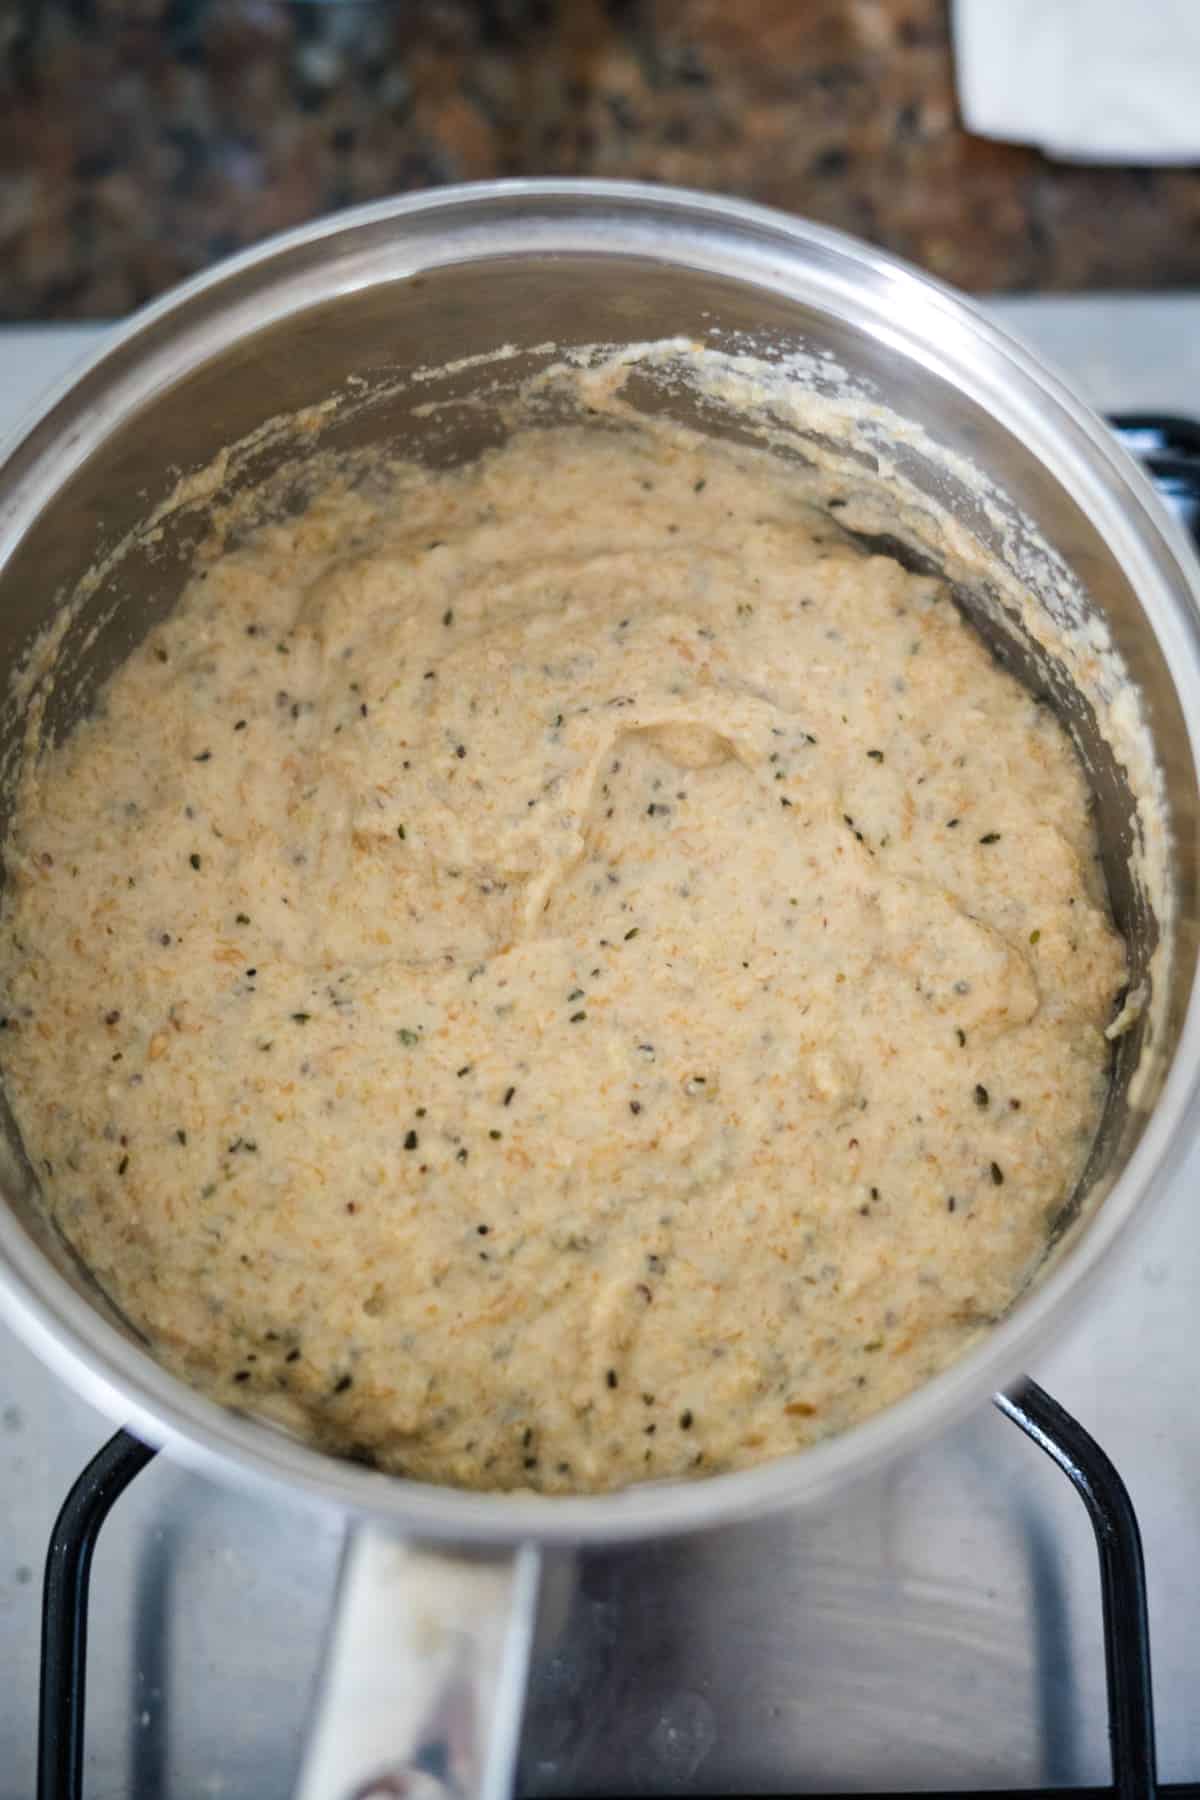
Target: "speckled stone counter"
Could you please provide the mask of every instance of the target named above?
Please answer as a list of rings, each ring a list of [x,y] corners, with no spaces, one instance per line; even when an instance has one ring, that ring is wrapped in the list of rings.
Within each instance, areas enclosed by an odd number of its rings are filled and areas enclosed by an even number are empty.
[[[234,249],[328,210],[433,183],[530,173],[646,178],[734,192],[829,222],[881,243],[950,280],[975,291],[1200,285],[1200,172],[1076,168],[967,136],[957,122],[945,0],[436,0],[326,0],[326,4],[232,0],[0,0],[0,319],[114,317]]]

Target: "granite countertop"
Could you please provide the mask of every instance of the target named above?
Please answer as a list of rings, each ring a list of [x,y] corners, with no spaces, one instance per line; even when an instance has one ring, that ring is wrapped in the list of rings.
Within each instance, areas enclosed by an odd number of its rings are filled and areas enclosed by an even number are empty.
[[[451,181],[530,173],[641,178],[729,191],[815,217],[881,243],[955,283],[976,291],[1200,285],[1200,171],[1068,167],[966,135],[957,121],[945,0],[463,0],[28,0],[0,8],[0,320],[115,317],[234,249],[326,211],[402,190]]]

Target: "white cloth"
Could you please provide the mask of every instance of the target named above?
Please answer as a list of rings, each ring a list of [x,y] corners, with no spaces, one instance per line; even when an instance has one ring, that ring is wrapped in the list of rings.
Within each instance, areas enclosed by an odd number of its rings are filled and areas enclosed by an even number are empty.
[[[1064,160],[1151,164],[1200,163],[1200,0],[954,0],[953,27],[959,102],[967,130],[986,137],[1040,146],[1048,155]]]

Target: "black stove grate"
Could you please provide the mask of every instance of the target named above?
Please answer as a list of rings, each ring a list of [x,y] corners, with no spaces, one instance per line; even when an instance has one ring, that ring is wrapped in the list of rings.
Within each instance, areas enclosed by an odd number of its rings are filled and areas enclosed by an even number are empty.
[[[1200,547],[1200,421],[1180,416],[1154,413],[1125,413],[1113,416],[1109,421],[1127,449],[1141,461],[1157,488]]]
[[[1049,1800],[1049,1796],[1115,1796],[1117,1800],[1150,1800],[1159,1793],[1177,1800],[1200,1800],[1200,1784],[1157,1784],[1148,1618],[1143,1554],[1136,1516],[1126,1487],[1111,1460],[1081,1425],[1034,1382],[1027,1380],[994,1401],[1065,1473],[1085,1504],[1094,1530],[1099,1554],[1113,1785],[1108,1789],[1020,1790],[1020,1800]],[[103,1448],[77,1479],[55,1523],[48,1551],[44,1583],[38,1757],[39,1800],[82,1800],[89,1584],[92,1558],[99,1532],[114,1503],[156,1453],[131,1434],[121,1430]],[[1179,416],[1140,413],[1116,415],[1110,422],[1125,445],[1141,461],[1167,501],[1200,546],[1200,423]],[[1018,1800],[994,1793],[988,1800]]]
[[[1092,1522],[1099,1554],[1113,1783],[1105,1790],[1023,1790],[1022,1800],[1046,1800],[1053,1792],[1077,1797],[1092,1791],[1122,1800],[1152,1800],[1160,1793],[1176,1800],[1200,1800],[1200,1784],[1157,1785],[1146,1586],[1140,1533],[1129,1493],[1111,1460],[1080,1423],[1034,1382],[1026,1380],[1009,1392],[995,1395],[995,1404],[1057,1464],[1078,1491]],[[39,1800],[82,1800],[85,1720],[88,1607],[91,1562],[98,1535],[114,1503],[156,1454],[132,1434],[121,1430],[102,1448],[73,1485],[52,1531],[45,1570],[38,1756]]]

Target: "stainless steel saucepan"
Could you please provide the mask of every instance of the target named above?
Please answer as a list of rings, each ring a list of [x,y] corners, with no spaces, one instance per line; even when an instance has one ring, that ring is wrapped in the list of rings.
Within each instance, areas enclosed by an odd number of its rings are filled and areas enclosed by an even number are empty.
[[[64,640],[49,722],[62,731],[180,590],[204,507],[168,510],[156,535],[104,560],[192,472],[266,421],[349,393],[354,402],[316,419],[317,441],[335,450],[395,445],[441,462],[465,459],[503,433],[505,393],[553,359],[551,346],[682,338],[825,354],[928,436],[909,445],[904,476],[996,559],[1040,536],[1080,579],[1086,611],[1103,621],[1141,695],[1165,794],[1172,846],[1160,880],[1131,875],[1130,849],[1147,830],[1145,795],[1099,729],[1096,702],[1064,667],[1040,665],[1038,679],[1068,716],[1090,767],[1114,910],[1130,942],[1134,980],[1155,990],[1142,1022],[1118,1044],[1113,1089],[1090,1174],[1095,1200],[1028,1293],[973,1351],[935,1380],[849,1434],[751,1471],[578,1499],[465,1493],[390,1477],[326,1456],[252,1419],[219,1409],[156,1364],[46,1225],[10,1124],[0,1209],[0,1293],[7,1315],[48,1363],[92,1402],[148,1440],[222,1481],[282,1485],[354,1520],[318,1717],[301,1784],[306,1800],[456,1787],[501,1798],[510,1785],[543,1546],[627,1541],[680,1532],[814,1502],[931,1437],[1008,1380],[1080,1304],[1180,1162],[1196,1131],[1197,728],[1200,724],[1200,574],[1181,533],[1105,426],[1038,362],[954,295],[863,244],[763,209],[703,195],[630,185],[546,181],[491,184],[418,195],[325,219],[228,262],[143,311],[52,401],[0,468],[0,674],[10,675],[89,569],[100,570]],[[719,435],[737,424],[681,390],[633,386],[629,395]],[[19,683],[0,718],[0,757],[19,755],[24,706]],[[960,458],[985,471],[1008,499],[1008,523],[980,504]],[[246,483],[272,475],[273,438],[240,464]],[[1062,578],[1045,559],[1045,590],[1023,569],[1036,598],[1053,610]],[[1006,651],[1020,669],[1034,666],[1015,622]],[[505,344],[513,351],[502,366],[465,363]]]

